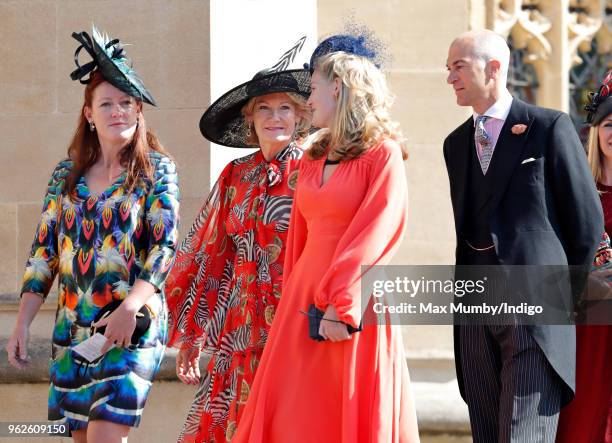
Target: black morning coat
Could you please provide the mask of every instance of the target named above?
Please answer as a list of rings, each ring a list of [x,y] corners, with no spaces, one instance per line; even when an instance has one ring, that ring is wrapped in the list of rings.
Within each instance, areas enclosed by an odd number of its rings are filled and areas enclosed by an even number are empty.
[[[583,148],[568,114],[534,106],[514,98],[507,118],[501,130],[485,180],[477,195],[468,196],[466,186],[470,155],[469,149],[474,150],[474,122],[472,116],[445,139],[443,150],[449,177],[457,240],[457,265],[463,264],[462,251],[466,198],[480,210],[490,212],[490,232],[500,264],[515,265],[576,265],[589,270],[604,229],[604,223],[601,205]],[[571,401],[575,388],[575,328],[571,326],[547,325],[535,325],[527,327],[551,365],[564,382],[563,403]],[[584,278],[575,279],[558,290],[569,291],[575,297],[582,289]],[[512,126],[526,124],[526,130],[520,134],[512,133]],[[464,391],[459,375],[460,391]],[[457,337],[455,333],[455,344],[457,352]]]

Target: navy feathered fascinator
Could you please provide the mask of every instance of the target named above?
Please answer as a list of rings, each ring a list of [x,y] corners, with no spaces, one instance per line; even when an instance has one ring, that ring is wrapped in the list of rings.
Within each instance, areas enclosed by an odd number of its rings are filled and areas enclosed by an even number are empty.
[[[128,57],[119,39],[111,39],[105,34],[100,33],[93,25],[91,37],[85,30],[79,33],[73,32],[71,36],[81,44],[74,53],[74,60],[77,67],[70,75],[71,80],[78,80],[83,84],[88,83],[92,72],[97,69],[106,81],[127,94],[156,107],[156,102],[132,66],[132,62]],[[92,61],[80,66],[79,53],[83,49],[91,56]]]
[[[315,68],[318,59],[330,53],[337,52],[343,52],[364,57],[370,60],[379,69],[383,67],[390,58],[388,54],[387,47],[382,41],[375,37],[372,31],[362,24],[356,24],[352,18],[350,23],[346,23],[344,31],[326,38],[317,46],[313,52],[309,62],[304,64],[304,68],[313,72]]]

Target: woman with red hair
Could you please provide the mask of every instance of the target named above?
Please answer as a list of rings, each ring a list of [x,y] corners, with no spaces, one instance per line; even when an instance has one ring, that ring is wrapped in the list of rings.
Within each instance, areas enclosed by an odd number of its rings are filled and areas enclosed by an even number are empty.
[[[167,312],[163,289],[166,276],[173,262],[177,237],[178,213],[178,186],[175,165],[146,125],[141,103],[156,103],[131,67],[131,63],[118,40],[110,41],[94,29],[91,37],[85,32],[73,35],[81,44],[74,57],[84,48],[94,60],[76,69],[70,76],[86,84],[83,107],[66,159],[57,164],[49,181],[40,219],[24,274],[18,318],[7,346],[9,362],[19,369],[27,366],[29,326],[49,292],[56,275],[59,279],[57,315],[52,339],[52,360],[50,365],[49,420],[66,424],[76,442],[96,441],[123,442],[132,427],[138,426],[150,388],[163,356],[167,334]],[[83,342],[93,343],[97,338],[103,344],[94,357],[81,349]]]

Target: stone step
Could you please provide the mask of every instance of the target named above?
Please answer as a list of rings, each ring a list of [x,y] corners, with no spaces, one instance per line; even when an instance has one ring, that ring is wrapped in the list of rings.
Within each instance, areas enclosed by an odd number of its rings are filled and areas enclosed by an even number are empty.
[[[445,383],[429,382],[412,382],[411,386],[414,394],[417,416],[419,427],[422,431],[431,433],[450,434],[457,436],[466,435],[470,434],[469,417],[467,407],[459,393],[456,378]]]
[[[38,337],[43,338],[47,338],[51,337],[53,327],[55,319],[55,314],[57,307],[57,293],[51,293],[41,307],[30,328],[30,336],[33,338]],[[10,337],[15,324],[20,300],[17,294],[0,294],[0,338]]]
[[[49,380],[48,368],[49,360],[51,357],[51,344],[49,338],[33,338],[30,340],[28,352],[30,359],[30,363],[25,369],[21,370],[17,369],[10,365],[7,358],[5,349],[8,339],[5,337],[0,337],[0,347],[3,358],[0,359],[0,385],[4,384],[21,383],[35,383]],[[177,380],[175,373],[175,363],[177,350],[171,348],[166,350],[160,369],[156,379],[159,380]],[[206,362],[202,361],[202,366],[205,366]]]
[[[151,390],[140,426],[131,432],[129,438],[129,443],[160,443],[175,442],[181,428],[185,415],[191,404],[193,397],[194,387],[185,385],[179,382],[156,381]],[[0,408],[0,422],[47,422],[48,383],[30,383],[28,384],[13,384],[3,385],[0,391],[0,404],[11,406]],[[67,437],[39,438],[28,437],[20,440],[35,443],[72,443],[72,439]],[[0,442],[12,443],[15,438],[0,438]]]
[[[452,347],[452,328],[448,326],[403,326],[402,331],[420,428],[423,443],[466,443],[471,441],[467,407],[458,393]],[[57,298],[50,295],[32,325],[30,351],[32,362],[26,370],[19,371],[8,364],[4,348],[13,327],[18,306],[18,297],[0,297],[0,348],[4,358],[0,358],[0,404],[5,393],[16,389],[36,396],[43,415],[46,402],[48,375],[48,363],[50,356],[50,338],[55,316]],[[168,419],[180,426],[193,396],[193,387],[185,386],[177,381],[175,373],[176,349],[167,349],[149,402],[151,406],[158,402],[156,393],[173,398],[176,405],[168,403],[166,412],[155,412],[156,407],[164,408],[160,405],[147,407],[148,417],[171,414]],[[162,431],[157,429],[158,421],[144,420],[145,428],[154,435],[163,436],[178,432],[178,428]],[[142,441],[140,431],[136,431],[130,441]],[[28,408],[24,406],[20,417],[30,417]],[[174,441],[164,439],[156,441]]]
[[[129,443],[160,443],[175,442],[184,419],[193,399],[195,387],[185,385],[176,381],[155,381],[147,402],[141,425],[130,433]],[[14,384],[4,385],[0,391],[0,404],[12,406],[0,408],[0,422],[46,422],[47,406],[48,384],[44,383],[31,383],[29,384]],[[419,397],[421,391],[418,387],[414,387],[417,403],[417,409],[419,420],[419,430],[422,443],[468,443],[472,442],[469,432],[465,431],[465,426],[457,426],[456,431],[450,425],[457,423],[450,421],[447,426],[440,423],[434,423],[422,414],[427,411],[422,409],[423,400]],[[72,439],[64,437],[57,438],[28,438],[27,441],[33,443],[71,443]],[[0,443],[11,443],[15,439],[0,437]]]
[[[29,382],[35,382],[48,380],[48,363],[51,351],[50,333],[45,337],[32,336],[30,340],[29,347],[29,354],[32,362],[26,370],[20,371],[12,367],[6,358],[5,349],[8,340],[8,336],[0,336],[0,349],[4,358],[0,359],[0,383]],[[434,356],[408,352],[407,359],[411,380],[415,382],[432,383],[447,383],[455,378],[454,361],[451,354],[441,354]],[[175,356],[178,350],[171,348],[166,349],[159,376],[163,379],[174,379]]]
[[[20,299],[20,295],[15,293],[11,293],[7,294],[0,294],[0,311],[12,311],[17,312],[19,307]],[[45,303],[41,306],[41,310],[45,311],[55,311],[57,306],[57,291],[54,290],[50,292],[46,299]]]
[[[411,376],[411,386],[414,395],[420,429],[432,437],[432,442],[463,442],[462,438],[469,435],[469,422],[467,408],[459,394],[455,377],[453,360],[448,355],[431,358],[416,354],[408,355],[408,360]],[[27,383],[35,383],[48,382],[48,363],[50,356],[50,344],[48,339],[35,338],[31,341],[30,350],[31,362],[27,369],[21,371],[10,366],[5,358],[0,359],[0,379],[1,391],[10,390],[17,385],[29,388]],[[176,380],[175,369],[176,349],[168,349],[166,353],[156,380],[156,384],[161,383],[176,382],[177,389],[184,391],[184,387]],[[7,338],[0,338],[0,347],[4,349]],[[46,394],[38,400],[45,403]],[[205,367],[207,361],[203,360],[200,366]],[[180,400],[188,404],[188,399]]]

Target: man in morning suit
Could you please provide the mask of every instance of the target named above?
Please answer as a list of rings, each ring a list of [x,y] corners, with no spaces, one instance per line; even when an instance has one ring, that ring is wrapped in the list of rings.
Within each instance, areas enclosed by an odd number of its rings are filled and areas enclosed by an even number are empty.
[[[458,105],[472,107],[474,114],[445,139],[443,151],[448,172],[457,240],[456,265],[571,265],[589,267],[604,229],[602,210],[584,152],[570,119],[565,113],[532,106],[512,97],[506,88],[510,52],[505,40],[492,31],[480,30],[462,34],[451,43],[447,58],[448,82],[453,87]],[[455,346],[456,366],[460,391],[468,406],[474,442],[554,442],[560,408],[572,399],[575,383],[575,328],[567,325],[455,325]]]

